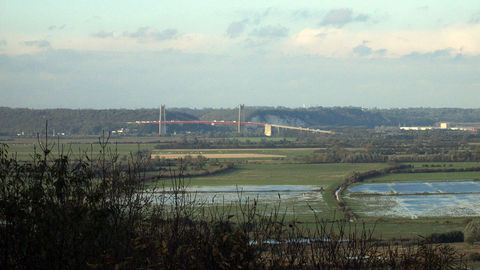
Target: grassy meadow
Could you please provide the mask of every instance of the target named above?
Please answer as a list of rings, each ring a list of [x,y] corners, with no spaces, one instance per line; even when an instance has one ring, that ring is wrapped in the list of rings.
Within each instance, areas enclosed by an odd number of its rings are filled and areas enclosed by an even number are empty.
[[[297,185],[314,186],[316,190],[322,194],[322,202],[311,206],[320,208],[316,214],[323,218],[331,218],[337,215],[340,219],[340,215],[333,200],[332,193],[339,184],[343,182],[346,175],[353,172],[360,172],[385,168],[390,165],[383,163],[344,163],[310,164],[303,163],[302,157],[309,155],[320,148],[259,148],[237,149],[165,149],[159,150],[154,147],[160,143],[168,143],[173,138],[136,138],[120,137],[110,139],[110,149],[117,151],[119,155],[123,156],[139,151],[149,151],[153,154],[178,154],[195,156],[201,154],[235,154],[239,153],[248,154],[276,155],[283,156],[274,158],[268,157],[220,158],[219,161],[230,161],[235,163],[235,169],[214,175],[202,177],[194,177],[186,179],[189,186],[194,187],[244,186],[258,186]],[[432,217],[415,219],[387,217],[379,217],[359,216],[359,221],[351,225],[360,227],[363,221],[368,229],[375,229],[375,235],[390,238],[413,237],[434,232],[445,232],[455,230],[463,230],[465,223],[465,218]],[[454,172],[452,173],[429,173],[389,174],[369,179],[366,182],[418,181],[435,180],[480,179],[480,172]],[[83,153],[98,153],[100,147],[98,138],[87,138],[50,140],[49,143],[55,144],[52,150],[55,155],[60,152],[69,153],[74,156]],[[35,148],[40,153],[37,140],[21,138],[2,142],[8,143],[10,153],[15,153],[20,160],[29,160]],[[313,226],[314,215],[306,204],[302,207],[287,201],[281,205],[291,219],[295,217],[304,222],[304,226]],[[464,162],[450,163],[440,162],[438,163],[412,163],[415,168],[423,168],[429,166],[452,168],[464,168],[480,166],[478,162]],[[277,205],[277,201],[261,202],[272,210]],[[358,205],[347,199],[347,207],[354,210],[358,209]],[[169,186],[169,181],[161,181],[150,184],[154,186]],[[239,140],[259,140],[265,138],[239,138]],[[283,140],[283,138],[272,138],[272,140]]]

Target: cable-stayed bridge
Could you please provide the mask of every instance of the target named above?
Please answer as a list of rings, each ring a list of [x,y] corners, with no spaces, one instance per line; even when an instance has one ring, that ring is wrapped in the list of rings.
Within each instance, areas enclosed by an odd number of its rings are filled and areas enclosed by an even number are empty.
[[[275,124],[241,121],[245,119],[244,105],[239,105],[238,121],[219,121],[215,120],[211,121],[201,120],[194,120],[182,121],[174,120],[166,121],[166,115],[165,104],[160,107],[159,121],[142,121],[126,122],[132,124],[155,124],[159,126],[159,135],[161,136],[166,134],[166,125],[191,124],[219,125],[230,125],[237,126],[237,132],[240,133],[242,126],[247,126],[264,127],[264,132],[265,136],[272,136],[272,128],[276,128],[278,130],[282,129],[303,131],[315,133],[334,134],[334,132],[327,130],[316,129],[283,125]]]

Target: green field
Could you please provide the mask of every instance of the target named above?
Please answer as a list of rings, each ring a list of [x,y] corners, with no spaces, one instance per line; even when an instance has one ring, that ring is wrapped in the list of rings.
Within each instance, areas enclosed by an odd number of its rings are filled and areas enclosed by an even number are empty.
[[[155,149],[156,144],[169,142],[172,138],[123,138],[110,138],[110,150],[116,150],[120,156],[140,151],[152,151],[152,153],[173,154],[189,154],[193,156],[207,152],[220,154],[241,153],[284,155],[284,158],[267,158],[221,159],[221,161],[235,161],[235,169],[207,177],[195,177],[187,179],[188,185],[198,187],[232,186],[297,185],[316,186],[322,193],[323,203],[316,204],[315,207],[322,207],[317,214],[321,217],[331,218],[335,215],[340,218],[342,214],[338,213],[331,194],[338,185],[343,182],[346,175],[354,171],[359,172],[384,168],[390,166],[385,163],[368,163],[308,164],[302,163],[302,157],[311,154],[320,148],[273,148],[237,149]],[[371,229],[375,228],[376,235],[390,238],[409,237],[428,234],[434,232],[444,232],[454,230],[463,230],[465,218],[445,218],[439,217],[421,218],[413,220],[405,218],[369,217],[360,217],[359,222],[366,222],[366,227]],[[437,180],[480,179],[480,172],[463,172],[441,173],[432,173],[389,174],[366,180],[369,182],[412,181]],[[63,146],[63,152],[75,156],[82,153],[97,154],[100,149],[97,137],[75,139],[51,140],[55,145],[53,149],[53,154],[58,154]],[[4,142],[9,143],[9,153],[16,153],[19,160],[29,160],[36,144],[37,152],[41,152],[35,139],[16,139]],[[305,226],[313,226],[313,214],[306,205],[292,209],[292,205],[283,203],[281,208],[288,212],[289,219],[295,217],[304,222]],[[411,163],[416,168],[425,168],[425,163],[430,168],[464,168],[480,166],[480,162],[459,162],[455,163],[437,162]],[[261,202],[270,209],[277,204],[273,201]],[[151,186],[169,185],[168,181],[151,183]],[[239,140],[257,141],[262,138],[235,138]],[[357,206],[347,199],[347,206],[355,210]],[[276,141],[284,138],[275,138]]]
[[[73,139],[49,140],[48,143],[51,148],[51,153],[55,156],[61,153],[77,156],[80,154],[84,154],[93,155],[98,154],[101,149],[98,138],[83,138],[81,139]],[[19,160],[30,160],[35,150],[38,154],[42,151],[36,139],[20,139],[12,141],[2,141],[8,144],[8,150],[10,154],[16,154]],[[116,151],[121,156],[140,151],[148,151],[153,150],[155,143],[140,142],[134,143],[132,139],[124,138],[120,142],[111,138],[107,148],[111,151]]]
[[[329,186],[333,184],[337,184],[343,180],[345,175],[350,172],[368,170],[381,168],[387,166],[383,164],[304,164],[296,163],[272,164],[267,163],[263,164],[240,164],[234,171],[209,177],[200,177],[191,179],[191,185],[206,185],[210,186],[215,185],[310,185]]]

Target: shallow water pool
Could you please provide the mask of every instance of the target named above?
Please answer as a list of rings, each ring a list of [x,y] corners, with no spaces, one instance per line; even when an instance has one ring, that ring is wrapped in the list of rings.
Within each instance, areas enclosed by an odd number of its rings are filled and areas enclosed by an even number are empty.
[[[317,212],[323,212],[328,208],[322,197],[321,186],[299,185],[272,185],[254,186],[246,185],[244,186],[196,186],[188,187],[185,192],[181,197],[187,200],[194,201],[196,205],[206,206],[219,205],[236,205],[240,202],[244,203],[248,201],[252,204],[255,200],[259,206],[274,207],[280,205],[282,212],[300,214],[305,214],[311,211],[310,206]],[[164,199],[166,203],[173,203],[172,193],[166,193],[157,193],[156,196],[158,200]]]
[[[420,217],[449,216],[453,217],[464,216],[480,216],[480,183],[472,181],[450,182],[434,181],[436,182],[392,183],[388,183],[362,184],[354,186],[348,189],[349,193],[345,197],[349,205],[353,205],[356,213],[369,216],[381,216],[404,217],[415,218]]]

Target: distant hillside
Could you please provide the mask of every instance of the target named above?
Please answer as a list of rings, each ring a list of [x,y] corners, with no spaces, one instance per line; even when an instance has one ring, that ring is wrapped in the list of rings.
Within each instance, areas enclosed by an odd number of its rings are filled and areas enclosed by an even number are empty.
[[[480,109],[436,108],[379,109],[365,109],[354,107],[325,107],[303,108],[267,107],[246,107],[246,115],[247,121],[289,125],[316,128],[320,127],[357,126],[372,128],[376,126],[425,125],[434,125],[439,122],[480,122]],[[43,130],[45,122],[48,118],[50,129],[54,129],[58,133],[65,133],[69,135],[99,135],[103,130],[109,131],[128,126],[137,133],[146,134],[155,132],[155,126],[150,125],[142,126],[125,124],[129,122],[139,120],[158,120],[158,109],[138,109],[134,110],[120,109],[101,110],[79,109],[48,109],[40,110],[0,107],[0,135],[14,135],[23,131],[27,136]],[[175,108],[167,109],[167,120],[237,120],[238,112],[236,108],[218,109],[209,108],[205,109]],[[207,127],[195,127],[175,128],[169,130],[190,130],[197,129],[206,130]]]
[[[418,108],[396,109],[365,109],[354,107],[332,107],[328,108],[322,107],[315,107],[313,108],[303,109],[275,108],[258,110],[250,114],[250,119],[253,121],[309,127],[323,127],[328,126],[332,127],[339,126],[362,126],[372,128],[376,126],[397,126],[401,125],[414,126],[427,126],[434,125],[439,122],[480,122],[480,109],[437,108]]]
[[[126,122],[141,120],[158,120],[159,114],[159,109],[141,109],[131,110],[121,109],[101,110],[79,109],[46,109],[42,110],[22,109],[15,109],[2,107],[0,110],[0,135],[14,135],[20,132],[30,135],[43,130],[45,126],[45,120],[49,120],[49,129],[53,129],[58,133],[65,133],[71,135],[99,135],[103,130],[107,131],[116,130],[126,126]],[[167,119],[184,120],[197,120],[198,118],[189,114],[177,111],[167,111]]]

